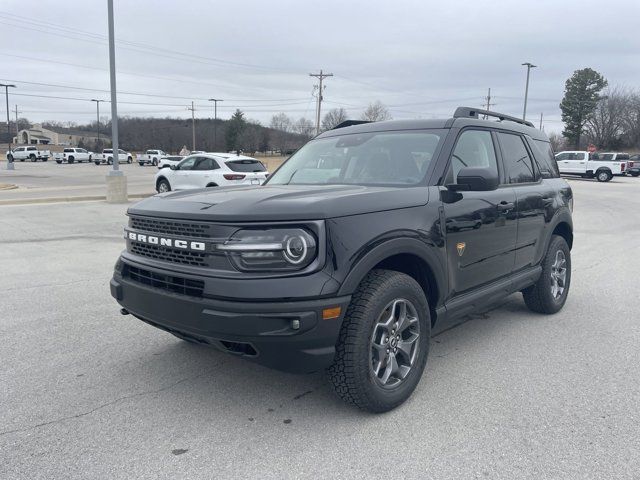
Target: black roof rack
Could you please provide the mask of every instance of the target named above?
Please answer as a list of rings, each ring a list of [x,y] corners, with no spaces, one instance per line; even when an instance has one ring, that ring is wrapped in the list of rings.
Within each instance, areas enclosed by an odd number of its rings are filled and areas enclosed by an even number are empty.
[[[360,120],[347,120],[345,121],[344,121],[332,128],[332,130],[343,128],[355,125],[365,124],[367,123],[371,123],[370,121]]]
[[[501,121],[510,121],[524,125],[530,127],[535,128],[531,122],[515,117],[499,113],[486,110],[479,109],[471,107],[458,107],[455,111],[453,117],[456,118],[477,118],[481,115],[497,118]]]

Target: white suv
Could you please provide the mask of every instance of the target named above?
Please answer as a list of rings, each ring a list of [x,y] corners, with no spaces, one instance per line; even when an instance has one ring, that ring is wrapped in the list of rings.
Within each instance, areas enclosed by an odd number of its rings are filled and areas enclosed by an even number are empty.
[[[251,157],[228,154],[217,154],[203,153],[188,156],[177,165],[161,169],[156,175],[155,183],[157,192],[161,193],[169,191],[233,185],[260,185],[266,180],[268,173],[264,165],[259,161]]]

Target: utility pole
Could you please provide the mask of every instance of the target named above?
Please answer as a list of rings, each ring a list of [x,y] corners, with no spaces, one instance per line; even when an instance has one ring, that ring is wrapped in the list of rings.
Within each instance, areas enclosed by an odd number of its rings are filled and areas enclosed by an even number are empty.
[[[116,87],[115,45],[114,26],[113,0],[107,0],[108,12],[108,27],[109,49],[110,72],[111,111],[112,147],[113,155],[112,168],[109,172],[106,178],[107,184],[107,192],[106,199],[108,203],[123,203],[128,201],[126,176],[119,169],[119,153],[118,130],[117,100]]]
[[[191,103],[191,107],[187,107],[188,110],[191,110],[192,116],[192,151],[196,151],[196,147],[195,126],[195,110],[194,103],[193,100]]]
[[[15,114],[16,132],[16,143],[18,140],[19,131],[18,122],[18,117],[19,113],[23,113],[18,111],[18,105],[15,105]]]
[[[96,125],[97,133],[97,141],[99,144],[100,140],[100,122],[99,115],[100,111],[99,110],[99,106],[100,102],[103,102],[104,100],[95,99],[91,99],[92,102],[96,102],[97,112],[97,121]]]
[[[541,112],[540,115],[540,122],[539,129],[542,130],[543,130],[543,112]]]
[[[316,117],[316,135],[320,133],[321,110],[321,106],[323,98],[323,79],[328,77],[332,77],[334,74],[324,74],[321,69],[319,74],[314,74],[312,73],[308,75],[319,79],[318,92],[317,108]]]
[[[493,106],[497,105],[495,103],[491,103],[491,88],[488,88],[488,93],[484,100],[486,100],[486,105],[485,110],[490,111],[492,106]],[[485,121],[488,118],[486,114],[484,117]]]
[[[213,150],[215,151],[217,147],[217,104],[218,102],[222,102],[224,100],[220,99],[211,98],[207,101],[214,102],[214,139]]]
[[[8,98],[8,88],[16,88],[16,86],[11,84],[0,84],[0,86],[5,88],[6,105],[7,127],[7,132],[8,138],[9,150],[11,150],[11,144],[10,121],[9,101]],[[14,170],[13,162],[10,162],[7,158],[7,170]]]
[[[530,71],[532,68],[536,68],[537,66],[529,62],[524,62],[526,63],[522,63],[522,66],[526,66],[527,68],[526,84],[525,91],[524,103],[523,114],[523,120],[526,120],[527,102],[528,98],[528,94],[530,75]]]

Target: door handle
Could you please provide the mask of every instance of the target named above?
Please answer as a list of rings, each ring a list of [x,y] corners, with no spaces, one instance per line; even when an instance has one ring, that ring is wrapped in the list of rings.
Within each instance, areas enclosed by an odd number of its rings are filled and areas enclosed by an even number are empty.
[[[505,212],[505,213],[511,210],[515,207],[515,204],[512,202],[501,201],[497,206],[498,211],[501,212]]]

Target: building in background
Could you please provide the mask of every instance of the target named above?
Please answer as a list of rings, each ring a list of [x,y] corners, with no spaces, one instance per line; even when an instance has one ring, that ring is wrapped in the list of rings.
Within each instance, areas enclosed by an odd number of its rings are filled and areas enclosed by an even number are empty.
[[[88,132],[70,128],[56,127],[51,127],[45,128],[40,124],[35,124],[33,127],[19,131],[17,137],[13,137],[13,143],[20,145],[49,145],[78,146],[82,145],[95,144],[97,140],[96,136]]]

